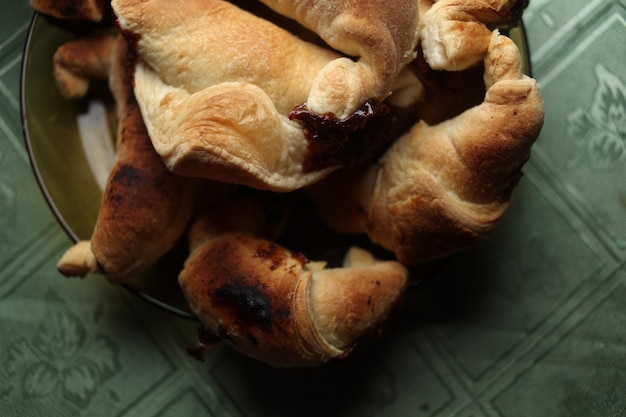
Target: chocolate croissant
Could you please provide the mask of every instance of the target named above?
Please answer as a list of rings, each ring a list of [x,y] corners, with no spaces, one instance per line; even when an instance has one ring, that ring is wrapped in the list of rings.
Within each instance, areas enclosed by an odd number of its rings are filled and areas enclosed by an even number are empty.
[[[343,267],[326,269],[324,262],[311,262],[302,254],[294,253],[283,247],[259,236],[260,224],[248,218],[248,206],[231,206],[226,215],[211,211],[197,221],[190,230],[191,253],[179,278],[179,283],[192,310],[210,333],[243,354],[275,366],[306,366],[319,364],[346,355],[364,338],[380,328],[389,315],[402,299],[407,283],[407,270],[397,262],[376,260],[366,251],[355,248],[350,249],[345,258]]]
[[[110,63],[109,84],[118,108],[118,125],[115,163],[107,182],[90,245],[92,255],[84,250],[85,243],[80,243],[69,251],[59,262],[58,267],[63,274],[81,276],[93,271],[94,264],[112,282],[123,282],[152,265],[163,255],[170,250],[186,229],[193,210],[197,185],[194,179],[177,176],[168,171],[153,148],[132,90],[132,69],[133,58],[123,37],[117,35]],[[110,48],[110,38],[102,37],[102,48]],[[79,43],[69,44],[64,47],[69,48]]]
[[[305,167],[312,146],[302,126],[288,117],[292,109],[306,100],[315,78],[328,63],[340,57],[336,52],[304,41],[267,20],[246,11],[228,2],[216,0],[191,0],[177,3],[166,0],[113,0],[112,6],[123,34],[131,40],[140,59],[135,70],[135,93],[155,148],[171,171],[181,175],[201,177],[275,191],[290,191],[318,181],[340,165],[334,164],[309,169]],[[408,72],[398,79],[404,91],[415,91],[415,101],[420,90],[418,80],[413,76],[414,89],[407,80]]]

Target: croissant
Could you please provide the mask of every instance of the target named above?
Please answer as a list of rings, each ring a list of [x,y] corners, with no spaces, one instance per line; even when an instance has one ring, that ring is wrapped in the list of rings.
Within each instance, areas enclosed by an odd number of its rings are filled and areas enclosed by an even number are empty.
[[[344,120],[368,99],[384,100],[390,93],[395,79],[407,63],[411,62],[416,56],[415,50],[419,40],[418,21],[418,9],[416,0],[371,0],[364,2],[340,0],[315,1],[311,0],[260,0],[279,13],[293,19],[318,34],[328,45],[346,55],[335,59],[324,66],[315,77],[306,101],[306,106],[311,110],[320,114],[332,113],[339,119]]]
[[[258,17],[227,2],[215,0],[191,0],[180,3],[163,0],[113,0],[112,5],[122,31],[133,43],[140,59],[135,69],[135,93],[154,147],[171,171],[181,175],[201,177],[275,191],[290,191],[318,181],[340,165],[333,163],[310,168],[307,162],[314,145],[308,139],[302,126],[289,118],[291,108],[305,101],[314,79],[326,64],[340,57],[337,53],[304,41],[265,19]],[[399,79],[406,103],[417,99],[420,92],[418,81],[405,72]]]
[[[234,205],[228,207],[226,216],[230,221],[224,219],[224,207],[219,207],[198,219],[189,232],[191,253],[179,277],[179,283],[192,310],[210,333],[243,354],[274,366],[307,366],[319,364],[346,355],[363,339],[379,328],[402,299],[406,286],[408,271],[396,261],[378,261],[369,252],[356,248],[349,249],[342,268],[325,268],[324,262],[311,262],[302,254],[294,253],[279,245],[259,236],[260,223],[248,219],[249,206]],[[222,214],[216,214],[215,210],[222,210]]]
[[[197,186],[195,179],[176,176],[167,170],[153,148],[132,91],[131,79],[132,75],[128,70],[128,44],[122,36],[116,36],[112,50],[110,37],[100,37],[102,51],[112,51],[109,84],[118,107],[117,151],[114,166],[107,181],[96,224],[90,240],[91,253],[84,250],[86,243],[80,242],[63,256],[57,265],[61,273],[71,276],[81,276],[94,271],[94,266],[112,282],[123,282],[152,265],[164,254],[170,250],[186,229],[193,210]],[[79,40],[65,45],[65,49],[83,46]],[[91,41],[92,54],[98,43]]]
[[[377,163],[358,172],[351,172],[338,179],[330,178],[310,193],[316,198],[322,218],[335,229],[353,233],[367,233],[371,240],[394,252],[401,263],[414,264],[441,257],[470,247],[489,235],[508,208],[511,194],[521,175],[521,168],[529,157],[531,147],[538,136],[543,123],[543,104],[536,81],[523,74],[519,51],[510,39],[494,31],[484,60],[486,92],[484,102],[467,110],[456,117],[431,126],[422,121],[395,142]],[[344,205],[335,204],[339,195],[344,200]]]

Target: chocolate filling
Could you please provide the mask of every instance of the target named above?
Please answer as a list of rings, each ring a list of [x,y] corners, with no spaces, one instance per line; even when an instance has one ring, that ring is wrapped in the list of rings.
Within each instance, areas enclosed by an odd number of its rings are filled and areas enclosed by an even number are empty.
[[[376,157],[394,140],[411,126],[417,118],[413,109],[401,109],[376,100],[369,100],[345,120],[339,120],[332,114],[318,114],[307,109],[305,104],[297,106],[289,113],[290,120],[298,120],[304,128],[306,138],[309,144],[303,167],[304,172],[309,172],[335,166],[348,166],[357,165],[371,160]]]

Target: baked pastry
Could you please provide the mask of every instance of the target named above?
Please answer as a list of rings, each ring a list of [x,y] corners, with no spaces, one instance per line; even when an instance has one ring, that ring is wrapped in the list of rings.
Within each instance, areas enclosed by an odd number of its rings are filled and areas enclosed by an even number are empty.
[[[420,21],[419,25],[422,47],[426,60],[432,69],[454,71],[465,69],[482,60],[490,42],[491,30],[495,27],[499,27],[518,22],[521,17],[523,9],[527,6],[528,0],[419,0]]]
[[[289,119],[291,109],[305,101],[315,78],[328,63],[340,57],[336,52],[304,41],[266,20],[239,8],[229,2],[214,0],[191,0],[180,3],[163,0],[134,1],[114,0],[112,6],[123,34],[131,41],[140,59],[135,70],[135,93],[155,148],[171,171],[181,175],[201,177],[275,191],[289,191],[316,182],[341,164],[307,167],[306,162],[312,146],[300,124]],[[403,91],[411,91],[413,101],[419,94],[419,82],[407,72],[402,80]],[[406,82],[407,76],[413,80],[413,86]]]
[[[106,80],[109,76],[117,42],[115,36],[89,36],[75,39],[58,47],[53,56],[53,72],[57,88],[62,96],[69,99],[82,98],[87,92],[93,79]]]
[[[179,282],[190,307],[210,334],[244,354],[274,366],[307,366],[319,364],[348,354],[363,338],[377,331],[393,310],[401,302],[406,286],[408,271],[396,261],[377,261],[369,252],[356,248],[349,249],[342,268],[325,268],[325,262],[311,262],[302,254],[294,253],[279,245],[261,237],[262,218],[250,219],[248,205],[227,205],[216,208],[200,218],[192,227],[190,233],[191,253],[179,277]]]
[[[104,19],[108,10],[109,0],[30,0],[30,7],[39,12],[48,16],[63,20],[86,21],[91,21],[98,22]]]
[[[111,38],[101,36],[102,51],[112,51],[109,74],[109,84],[118,108],[118,126],[115,163],[107,182],[97,220],[90,244],[91,254],[84,250],[86,243],[79,243],[60,260],[58,267],[63,274],[81,276],[93,271],[94,264],[111,281],[117,283],[124,282],[155,263],[160,257],[170,250],[186,229],[194,207],[197,184],[195,179],[176,176],[167,170],[153,148],[132,91],[132,74],[129,70],[129,60],[133,59],[128,50],[128,45],[124,37],[118,36],[114,39],[115,45],[111,49]],[[65,44],[65,49],[75,47],[82,48],[82,42]],[[98,44],[94,41],[91,45],[94,51]]]
[[[320,114],[332,113],[340,120],[344,120],[368,100],[373,99],[382,101],[391,93],[394,80],[406,65],[414,59],[419,38],[418,23],[418,4],[416,0],[370,0],[365,2],[340,0],[315,1],[311,0],[260,0],[266,5],[281,14],[294,19],[317,34],[331,47],[345,55],[328,62],[316,75],[306,99],[306,108]]]
[[[330,178],[311,191],[320,206],[320,213],[328,224],[339,230],[354,233],[367,233],[371,240],[394,252],[398,260],[405,264],[414,264],[441,257],[466,249],[483,240],[490,234],[506,211],[512,192],[521,175],[521,168],[529,157],[531,147],[538,136],[543,123],[543,104],[536,81],[522,73],[520,54],[514,43],[508,38],[493,31],[484,62],[484,80],[487,91],[483,102],[453,118],[431,126],[421,121],[407,134],[399,138],[386,152],[378,163],[359,172],[347,172],[344,178]]]

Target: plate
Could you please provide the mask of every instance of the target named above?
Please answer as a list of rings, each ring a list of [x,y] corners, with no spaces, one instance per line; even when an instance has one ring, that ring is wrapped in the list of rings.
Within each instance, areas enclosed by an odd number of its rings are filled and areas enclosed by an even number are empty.
[[[32,19],[26,41],[21,72],[21,110],[24,135],[33,170],[47,202],[63,228],[74,242],[90,238],[96,221],[105,181],[113,164],[115,123],[113,102],[104,83],[93,85],[87,97],[79,100],[69,100],[61,97],[54,82],[52,70],[52,57],[58,46],[80,35],[85,29],[78,26],[61,25],[35,12]],[[178,286],[176,278],[182,264],[184,255],[182,248],[176,248],[152,268],[122,286],[144,299],[176,314],[188,318],[194,318]]]
[[[25,46],[21,77],[21,109],[24,135],[33,170],[45,199],[61,225],[74,242],[89,239],[95,224],[105,182],[113,163],[115,122],[113,103],[104,84],[95,83],[86,98],[78,100],[69,100],[60,96],[53,79],[52,58],[58,46],[78,36],[87,29],[77,26],[61,25],[35,12],[31,22]],[[180,316],[192,319],[196,318],[189,308],[177,283],[177,277],[187,254],[184,243],[180,243],[152,268],[123,285],[127,289],[143,299]],[[340,258],[342,250],[352,243],[367,247],[369,242],[350,239],[344,236],[322,237],[322,233],[332,233],[320,225],[311,222],[311,232],[320,239],[307,239],[309,247],[293,247],[300,239],[287,240],[286,247],[301,251],[315,259],[326,259],[332,264],[332,257]],[[525,71],[530,74],[530,64],[524,28],[521,23],[507,32],[519,47],[524,59]],[[439,264],[435,263],[420,267],[420,277],[427,277]],[[332,249],[315,248],[315,241],[334,241]],[[312,213],[300,212],[301,217]]]

